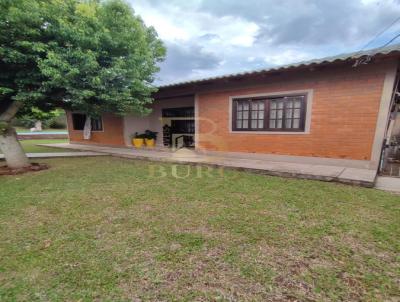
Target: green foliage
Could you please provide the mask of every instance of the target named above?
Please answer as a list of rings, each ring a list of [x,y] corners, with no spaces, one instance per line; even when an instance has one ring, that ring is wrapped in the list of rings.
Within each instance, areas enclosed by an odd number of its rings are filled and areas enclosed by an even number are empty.
[[[121,0],[109,0],[103,1],[85,0],[0,0],[0,95],[0,113],[11,101],[19,101],[25,104],[19,115],[24,115],[33,107],[44,112],[48,112],[57,107],[82,111],[93,116],[105,112],[120,114],[128,112],[147,113],[146,105],[151,102],[151,93],[156,90],[152,84],[154,73],[158,71],[157,63],[163,59],[165,50],[154,29],[145,26],[141,19],[136,15],[127,3]]]
[[[46,128],[46,126],[53,129],[66,129],[67,126],[66,121],[66,116],[64,111],[61,115],[54,117],[48,121],[45,125]]]
[[[152,139],[156,140],[158,132],[156,132],[149,130],[145,130],[145,132],[140,134],[137,132],[133,133],[135,134],[131,136],[132,138],[145,139]]]
[[[145,133],[146,138],[148,139],[152,139],[156,140],[158,132],[155,132],[150,130],[146,130]]]
[[[132,138],[137,139],[144,139],[146,138],[146,134],[142,133],[142,134],[137,133],[139,132],[134,132],[136,133],[132,136]]]
[[[17,127],[30,128],[34,127],[35,121],[35,120],[28,116],[24,116],[26,115],[19,117],[12,122],[12,126]]]
[[[23,111],[26,112],[14,122],[14,125],[29,128],[33,127],[36,121],[42,121],[43,127],[57,128],[58,127],[51,127],[52,124],[56,124],[58,126],[57,122],[57,118],[62,115],[65,115],[64,111],[60,109],[56,109],[46,112],[41,110],[36,107],[32,107]],[[63,126],[59,128],[65,128],[65,123]]]
[[[47,112],[45,112],[41,110],[36,107],[34,107],[30,108],[31,111],[29,115],[33,118],[33,119],[41,121],[45,121],[58,116],[63,112],[58,109],[57,109]]]

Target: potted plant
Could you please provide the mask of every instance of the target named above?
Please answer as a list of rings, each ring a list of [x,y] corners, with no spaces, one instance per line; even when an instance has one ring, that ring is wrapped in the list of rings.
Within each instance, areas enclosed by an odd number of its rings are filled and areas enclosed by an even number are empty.
[[[148,130],[146,130],[145,133],[145,142],[147,147],[153,147],[155,146],[155,142],[157,137],[157,132],[152,131]]]
[[[132,143],[135,148],[141,148],[143,146],[145,137],[146,137],[145,134],[138,134],[138,132],[134,132],[136,133],[134,134],[132,139]]]

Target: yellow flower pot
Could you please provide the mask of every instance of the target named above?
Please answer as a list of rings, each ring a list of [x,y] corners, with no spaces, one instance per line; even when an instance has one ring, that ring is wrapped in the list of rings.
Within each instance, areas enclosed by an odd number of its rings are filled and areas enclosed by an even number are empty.
[[[145,139],[146,146],[149,147],[154,147],[155,145],[155,139]]]
[[[140,148],[142,147],[144,143],[144,139],[140,138],[134,138],[133,140],[132,138],[132,143],[135,148]]]

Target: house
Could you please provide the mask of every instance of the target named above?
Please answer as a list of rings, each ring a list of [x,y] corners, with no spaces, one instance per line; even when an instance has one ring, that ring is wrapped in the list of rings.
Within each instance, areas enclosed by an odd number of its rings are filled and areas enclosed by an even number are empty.
[[[155,101],[152,105],[152,113],[145,117],[129,114],[123,117],[105,113],[99,120],[92,120],[92,134],[90,140],[84,140],[82,132],[85,116],[72,112],[67,113],[70,142],[77,143],[123,146],[131,146],[131,135],[148,129],[158,132],[157,146],[168,147],[185,145],[203,153],[225,152],[283,160],[294,162],[307,162],[319,164],[340,164],[350,167],[377,169],[381,161],[382,148],[390,141],[389,129],[400,129],[389,125],[391,120],[395,120],[394,109],[398,110],[396,95],[400,44],[392,46],[331,57],[278,67],[178,83],[159,87],[159,91],[154,94]]]

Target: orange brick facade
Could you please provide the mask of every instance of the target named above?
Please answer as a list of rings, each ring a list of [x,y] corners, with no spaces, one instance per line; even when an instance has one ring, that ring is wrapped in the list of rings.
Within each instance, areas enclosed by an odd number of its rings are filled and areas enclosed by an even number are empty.
[[[72,117],[71,112],[67,112],[67,119],[69,134],[69,138],[71,142],[80,143],[96,144],[107,145],[115,145],[122,146],[124,145],[123,128],[123,118],[121,117],[110,114],[106,114],[102,116],[103,126],[103,131],[92,131],[90,140],[83,140],[83,131],[79,131],[73,130]]]
[[[196,149],[200,150],[253,153],[316,157],[370,161],[373,148],[376,129],[385,79],[388,73],[396,71],[397,60],[384,60],[354,68],[349,64],[325,66],[314,70],[306,69],[302,71],[288,71],[262,77],[252,78],[248,77],[245,82],[214,83],[209,87],[191,87],[178,91],[164,89],[170,96],[181,95],[186,93],[195,95],[196,127]],[[232,97],[239,97],[243,95],[285,93],[293,91],[312,91],[312,98],[311,119],[309,125],[309,132],[300,134],[244,133],[231,131],[230,102]],[[67,114],[70,142],[125,146],[124,137],[124,118],[108,114],[103,116],[104,132],[92,132],[92,140],[83,140],[83,131],[74,131],[72,126],[71,113]],[[388,113],[390,108],[384,108]]]
[[[350,65],[338,67],[331,67],[316,71],[307,71],[300,73],[283,73],[273,78],[266,79],[264,84],[259,85],[249,88],[233,89],[217,92],[202,92],[197,95],[198,121],[198,149],[203,150],[260,153],[362,160],[370,160],[385,75],[389,69],[393,69],[394,63],[386,61],[354,68]],[[230,97],[234,96],[293,91],[291,90],[313,90],[310,130],[310,134],[259,134],[234,132],[230,132],[230,114],[229,109]]]

